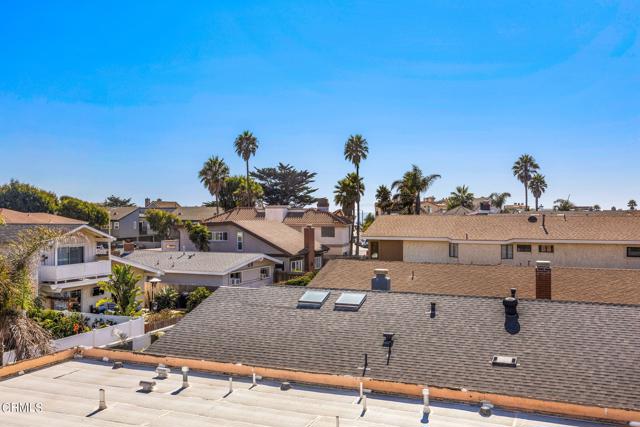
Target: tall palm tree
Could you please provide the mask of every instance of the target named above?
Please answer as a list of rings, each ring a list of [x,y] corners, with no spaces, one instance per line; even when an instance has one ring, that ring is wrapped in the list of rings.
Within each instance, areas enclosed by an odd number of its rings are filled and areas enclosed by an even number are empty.
[[[540,167],[532,156],[528,154],[522,154],[516,161],[512,167],[512,171],[514,176],[524,185],[525,193],[525,210],[528,210],[528,196],[529,182],[531,179],[533,174],[537,172]]]
[[[246,165],[246,182],[250,182],[249,173],[249,160],[251,156],[255,155],[259,145],[256,137],[249,131],[246,130],[237,136],[234,142],[235,150],[236,154],[244,160]],[[251,206],[251,186],[247,185],[247,206]]]
[[[359,187],[360,181],[359,168],[361,161],[366,159],[369,151],[367,141],[360,133],[355,135],[350,135],[344,146],[344,158],[355,166],[356,182]],[[357,197],[356,201],[357,207],[357,224],[358,226],[356,231],[357,235],[356,255],[359,256],[360,228],[361,221],[360,216],[360,187],[357,190]]]
[[[352,227],[351,226],[352,231],[350,234],[350,245],[349,254],[353,255],[353,231],[355,218],[354,211],[358,197],[358,195],[362,195],[365,190],[364,184],[361,177],[357,177],[355,173],[349,173],[346,177],[338,181],[337,185],[334,188],[334,203],[340,206],[346,216],[350,218]]]
[[[14,351],[16,360],[37,357],[52,351],[51,340],[51,334],[26,315],[27,311],[34,306],[33,290],[37,285],[34,281],[34,271],[39,261],[39,254],[60,236],[60,232],[42,227],[38,227],[21,231],[15,240],[9,244],[7,250],[0,255],[0,366],[4,351]]]
[[[199,172],[200,181],[215,199],[216,201],[216,214],[219,214],[219,196],[226,179],[229,177],[229,168],[226,164],[223,159],[217,156],[211,156],[204,164],[202,168]]]
[[[469,209],[473,209],[474,194],[469,191],[469,187],[465,185],[457,186],[454,192],[452,192],[447,202],[447,210],[453,209],[457,207],[461,207]]]
[[[511,195],[509,192],[505,192],[499,193],[494,192],[489,195],[489,197],[491,200],[492,207],[493,206],[501,210],[502,211],[507,199],[511,197]]]
[[[533,175],[529,183],[529,187],[535,199],[535,210],[538,211],[539,209],[539,199],[546,190],[547,188],[547,184],[545,178],[545,176],[537,173]]]
[[[392,203],[391,198],[391,192],[388,187],[384,185],[381,185],[377,188],[375,196],[376,200],[376,204],[380,209],[383,214],[387,214]]]
[[[402,179],[392,182],[391,190],[397,188],[402,193],[411,194],[414,199],[414,207],[413,212],[416,216],[420,214],[420,199],[421,194],[427,191],[435,181],[441,177],[439,174],[433,174],[425,176],[420,168],[414,164],[410,170],[404,173]]]

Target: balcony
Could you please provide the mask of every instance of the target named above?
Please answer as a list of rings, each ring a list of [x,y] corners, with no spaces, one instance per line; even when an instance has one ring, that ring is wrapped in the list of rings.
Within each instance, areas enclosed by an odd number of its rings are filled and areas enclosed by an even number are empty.
[[[45,282],[60,282],[72,280],[81,280],[86,278],[101,277],[108,276],[111,272],[111,260],[98,261],[74,264],[55,266],[40,266],[38,271],[40,283]]]

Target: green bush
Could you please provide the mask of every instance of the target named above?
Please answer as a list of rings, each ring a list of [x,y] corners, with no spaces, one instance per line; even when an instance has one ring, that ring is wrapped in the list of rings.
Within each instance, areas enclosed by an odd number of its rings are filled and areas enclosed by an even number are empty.
[[[208,289],[204,287],[197,287],[194,291],[190,293],[187,299],[187,311],[191,311],[199,305],[203,301],[210,296],[212,292]]]
[[[48,309],[39,309],[35,308],[27,314],[41,326],[52,334],[54,339],[64,338],[73,335],[91,331],[86,319],[79,313],[73,313],[66,316],[59,311]]]
[[[178,292],[173,288],[168,286],[163,288],[162,288],[154,298],[154,300],[157,305],[157,310],[159,311],[167,309],[175,309],[179,296]]]
[[[309,272],[301,276],[290,279],[284,282],[284,285],[293,286],[307,286],[315,276],[316,272]]]

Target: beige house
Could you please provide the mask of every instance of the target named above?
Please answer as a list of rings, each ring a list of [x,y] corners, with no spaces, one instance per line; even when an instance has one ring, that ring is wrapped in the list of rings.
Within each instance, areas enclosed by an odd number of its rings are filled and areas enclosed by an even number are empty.
[[[554,266],[574,267],[623,268],[640,268],[640,217],[636,215],[569,214],[549,214],[508,214],[481,216],[437,216],[429,215],[415,216],[407,215],[378,217],[364,235],[369,241],[369,252],[374,259],[416,262],[492,265],[533,266],[537,260],[551,261]]]

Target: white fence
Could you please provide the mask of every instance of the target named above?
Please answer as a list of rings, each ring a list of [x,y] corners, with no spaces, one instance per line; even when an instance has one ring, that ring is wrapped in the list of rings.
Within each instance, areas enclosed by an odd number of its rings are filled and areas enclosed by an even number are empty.
[[[79,346],[98,347],[120,342],[121,340],[119,333],[124,335],[128,338],[137,337],[144,334],[144,319],[141,317],[111,326],[92,330],[92,331],[71,336],[56,340],[52,342],[54,349],[57,351],[63,350]],[[3,365],[15,362],[15,353],[12,351],[3,353]],[[110,316],[99,316],[104,318]]]

